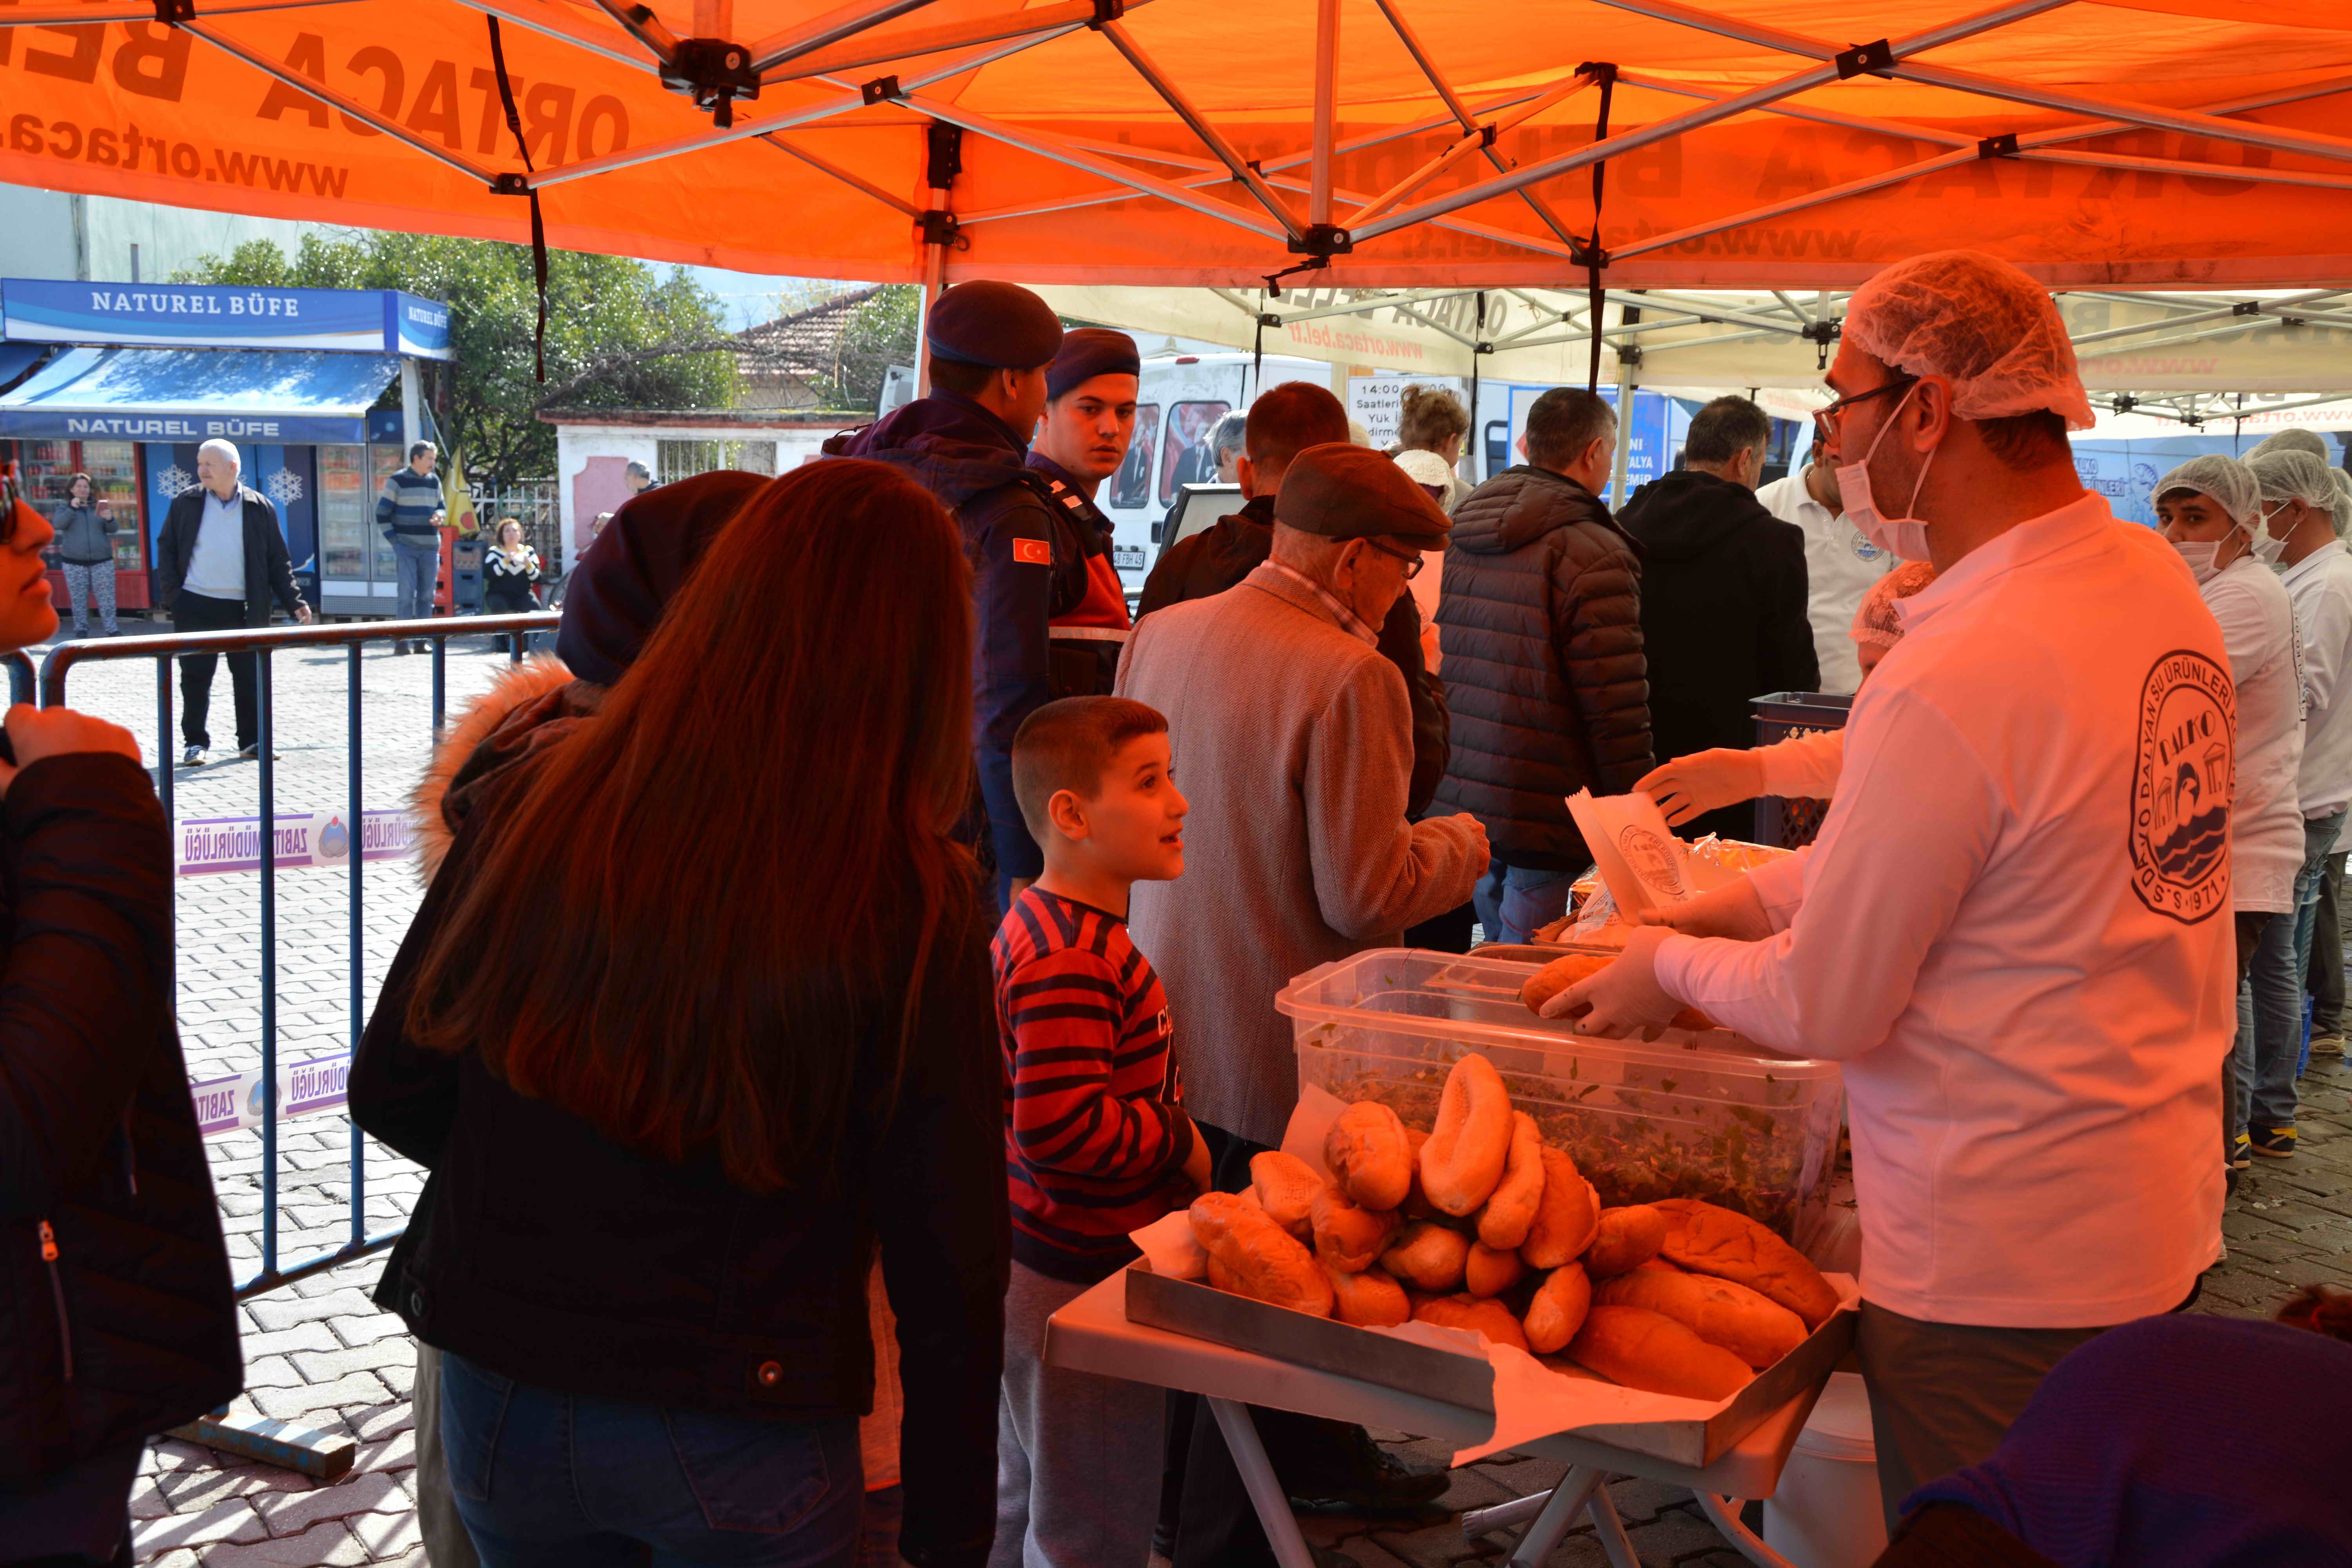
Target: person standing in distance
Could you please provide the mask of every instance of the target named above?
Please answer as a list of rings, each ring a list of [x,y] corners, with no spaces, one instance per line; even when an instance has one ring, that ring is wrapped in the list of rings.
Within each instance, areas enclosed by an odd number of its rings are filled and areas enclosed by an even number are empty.
[[[407,465],[387,475],[376,506],[376,522],[394,549],[397,576],[396,616],[402,620],[428,618],[432,614],[440,563],[440,526],[446,513],[441,481],[434,468],[436,449],[430,442],[417,441],[409,449]],[[406,656],[412,649],[407,639],[396,639],[394,653]],[[427,651],[420,641],[415,651]]]
[[[1488,941],[1517,944],[1565,912],[1572,879],[1591,862],[1565,800],[1583,788],[1603,795],[1626,793],[1652,761],[1638,551],[1598,497],[1610,474],[1617,421],[1608,403],[1583,389],[1553,388],[1534,400],[1518,447],[1523,461],[1483,483],[1454,511],[1437,616],[1451,710],[1451,757],[1436,798],[1442,806],[1474,814],[1486,831],[1493,857],[1475,895],[1478,918]]]
[[[108,498],[97,493],[89,474],[77,471],[68,481],[67,500],[56,517],[57,549],[74,619],[73,637],[78,639],[89,636],[89,606],[95,602],[104,637],[112,637],[118,631],[113,536],[118,532]]]
[[[1899,563],[1896,557],[1871,542],[1845,518],[1834,467],[1823,460],[1823,446],[1817,433],[1805,464],[1800,469],[1757,489],[1757,500],[1776,519],[1797,525],[1803,532],[1807,585],[1807,612],[1813,637],[1822,692],[1850,693],[1858,690],[1863,673],[1850,629],[1864,598],[1877,581]]]
[[[869,426],[835,437],[823,448],[827,457],[862,457],[898,468],[931,492],[957,519],[972,567],[980,631],[974,664],[973,746],[986,821],[980,837],[993,854],[999,914],[1042,871],[1043,858],[1022,817],[1012,778],[1010,748],[1022,722],[1043,703],[1059,697],[1104,694],[1103,687],[1068,684],[1076,670],[1053,656],[1052,622],[1084,604],[1094,585],[1081,533],[1025,458],[1049,396],[1048,373],[1064,338],[1059,319],[1039,296],[1013,284],[977,279],[950,288],[931,309],[925,329],[931,391]]]
[[[2052,1366],[2110,1326],[2184,1306],[2218,1253],[2224,1181],[2215,1148],[2234,987],[2231,842],[2239,705],[2223,635],[2178,554],[2080,485],[2066,435],[2094,424],[2066,328],[2046,289],[2012,265],[1975,252],[1946,250],[1885,267],[1852,296],[1822,424],[1849,515],[1885,549],[1937,566],[1937,581],[1904,605],[1905,633],[1856,695],[1836,795],[1792,899],[1774,908],[1749,889],[1744,910],[1717,903],[1710,930],[1679,911],[1633,933],[1620,959],[1543,1009],[1621,1037],[1691,1005],[1769,1049],[1843,1062],[1863,1237],[1857,1355],[1869,1390],[1881,1498],[1891,1526],[1917,1485],[1990,1457]]]
[[[1083,327],[1067,331],[1047,374],[1048,398],[1026,466],[1044,479],[1064,521],[1055,542],[1082,557],[1088,579],[1083,599],[1066,609],[1056,606],[1048,622],[1055,685],[1083,695],[1107,695],[1114,680],[1118,659],[1131,628],[1123,590],[1111,553],[1115,524],[1094,502],[1101,486],[1123,463],[1132,439],[1140,369],[1140,356],[1128,333]]]
[[[313,617],[293,582],[289,556],[275,507],[266,497],[239,482],[240,456],[232,442],[215,438],[203,444],[197,460],[198,486],[173,498],[159,536],[154,576],[156,603],[170,614],[176,632],[261,628],[269,625],[273,600],[300,624]],[[211,742],[207,722],[210,695],[220,655],[205,652],[181,656],[183,765],[203,765]],[[259,755],[256,657],[249,652],[226,655],[232,681],[238,755],[248,760]]]

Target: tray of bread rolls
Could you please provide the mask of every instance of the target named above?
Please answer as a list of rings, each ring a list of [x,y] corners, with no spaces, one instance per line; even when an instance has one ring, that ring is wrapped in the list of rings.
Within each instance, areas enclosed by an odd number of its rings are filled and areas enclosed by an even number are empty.
[[[1608,1205],[1569,1152],[1550,1143],[1486,1054],[1466,1050],[1447,1068],[1426,1126],[1415,1126],[1379,1098],[1345,1102],[1307,1083],[1283,1149],[1256,1155],[1245,1192],[1206,1194],[1142,1242],[1148,1260],[1128,1273],[1127,1314],[1132,1320],[1495,1415],[1496,1440],[1458,1458],[1563,1431],[1691,1466],[1706,1465],[1787,1402],[1821,1384],[1852,1342],[1852,1282],[1826,1278],[1781,1237],[1751,1217],[1694,1197]],[[1190,1249],[1167,1245],[1180,1223]]]

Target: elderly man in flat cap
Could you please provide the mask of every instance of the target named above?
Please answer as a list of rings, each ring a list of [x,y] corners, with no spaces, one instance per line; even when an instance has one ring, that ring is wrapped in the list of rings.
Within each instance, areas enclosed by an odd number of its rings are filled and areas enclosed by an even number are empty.
[[[835,437],[824,445],[826,455],[866,458],[899,467],[954,512],[974,566],[978,638],[974,665],[974,746],[1001,908],[1042,870],[1042,855],[1024,826],[1013,789],[1010,757],[1012,740],[1030,712],[1055,698],[1108,692],[1119,644],[1107,639],[1067,639],[1056,652],[1055,619],[1073,616],[1124,637],[1124,598],[1113,595],[1117,620],[1095,602],[1099,591],[1089,562],[1108,547],[1055,496],[1048,475],[1027,465],[1029,447],[1052,392],[1051,375],[1065,337],[1057,316],[1036,294],[1010,283],[974,279],[947,290],[930,310],[926,328],[931,392],[875,424]]]
[[[1129,918],[1134,940],[1160,972],[1175,1021],[1188,1106],[1213,1156],[1216,1187],[1235,1192],[1249,1184],[1248,1157],[1281,1142],[1297,1096],[1292,1027],[1273,1003],[1292,976],[1362,950],[1397,944],[1404,929],[1466,902],[1488,858],[1486,833],[1469,814],[1409,821],[1406,800],[1414,749],[1405,679],[1379,649],[1377,631],[1428,553],[1444,550],[1449,521],[1429,495],[1381,454],[1339,442],[1307,447],[1290,461],[1275,499],[1271,556],[1227,592],[1157,609],[1137,628],[1121,666],[1118,691],[1167,715],[1177,771],[1189,801],[1186,876],[1170,883],[1137,883]],[[1191,1436],[1177,1523],[1177,1568],[1272,1563],[1271,1552],[1213,1422],[1199,1420]],[[1391,1475],[1360,1433],[1338,1442],[1328,1423],[1261,1411],[1257,1424],[1292,1494],[1381,1502],[1413,1479]]]

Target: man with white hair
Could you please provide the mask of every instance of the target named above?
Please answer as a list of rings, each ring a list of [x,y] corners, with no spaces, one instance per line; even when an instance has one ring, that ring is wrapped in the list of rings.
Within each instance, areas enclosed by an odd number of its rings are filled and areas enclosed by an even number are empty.
[[[218,438],[204,442],[197,459],[198,485],[173,500],[160,533],[155,565],[155,602],[171,615],[175,631],[185,633],[267,627],[273,599],[299,622],[309,623],[312,614],[293,583],[289,555],[273,503],[239,481],[240,459],[235,444]],[[211,742],[206,720],[219,655],[206,651],[181,657],[183,765],[202,765]],[[250,759],[259,755],[255,656],[232,652],[229,656],[239,756]]]
[[[2335,514],[2337,493],[2324,460],[2298,446],[2282,444],[2252,455],[2246,462],[2259,487],[2265,527],[2254,548],[2277,567],[2294,608],[2303,647],[2304,746],[2298,775],[2299,803],[2304,824],[2304,858],[2295,881],[2293,919],[2276,923],[2257,949],[2252,974],[2256,1004],[2247,1132],[2252,1154],[2291,1158],[2296,1147],[2296,1072],[2303,1046],[2302,996],[2315,938],[2322,877],[2352,805],[2352,558],[2339,538]]]
[[[1864,682],[1852,710],[1838,793],[1811,849],[1633,933],[1622,959],[1545,1006],[1610,1034],[1663,1023],[1687,1004],[1777,1052],[1843,1061],[1863,1240],[1858,1357],[1869,1389],[1882,1499],[1891,1521],[1916,1485],[1990,1457],[2052,1365],[2107,1327],[2183,1305],[2217,1256],[2224,1180],[2216,1148],[2234,992],[2230,845],[2238,704],[2224,639],[2181,558],[2151,531],[2120,522],[2077,479],[2066,436],[2094,423],[2065,329],[2045,289],[2012,266],[1972,251],[1921,255],[1883,268],[1852,297],[1821,423],[1848,517],[1883,549],[1936,564],[1937,581],[1900,606],[1905,634]]]

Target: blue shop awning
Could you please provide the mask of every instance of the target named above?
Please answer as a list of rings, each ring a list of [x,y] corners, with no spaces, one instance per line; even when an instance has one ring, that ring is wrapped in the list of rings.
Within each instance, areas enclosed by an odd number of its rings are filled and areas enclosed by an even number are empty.
[[[365,412],[399,372],[397,356],[320,351],[189,350],[82,347],[68,351],[0,399],[0,437],[197,442],[217,437],[234,441],[295,444],[363,442]]]
[[[19,378],[53,346],[44,342],[0,342],[0,387]]]

